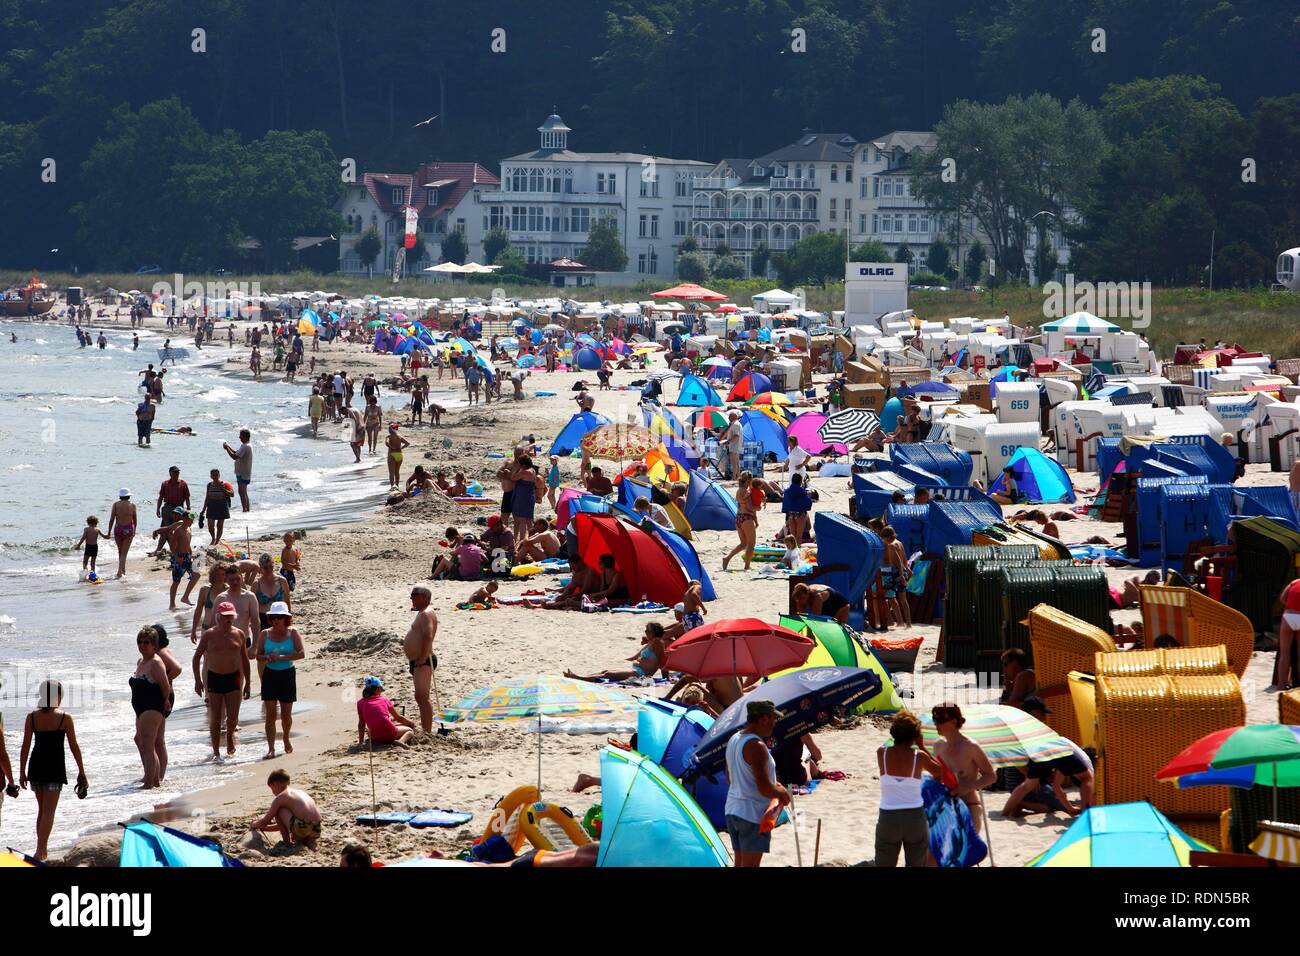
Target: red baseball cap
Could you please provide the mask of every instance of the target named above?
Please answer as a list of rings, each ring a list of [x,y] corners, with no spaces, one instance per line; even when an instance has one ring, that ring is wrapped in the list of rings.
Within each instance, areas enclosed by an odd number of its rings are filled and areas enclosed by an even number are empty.
[[[236,616],[238,611],[232,602],[226,601],[220,603],[217,608],[218,615],[223,616]]]

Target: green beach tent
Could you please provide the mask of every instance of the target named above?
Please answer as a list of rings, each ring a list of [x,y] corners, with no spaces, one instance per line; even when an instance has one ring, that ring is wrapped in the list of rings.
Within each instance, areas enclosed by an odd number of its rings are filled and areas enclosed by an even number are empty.
[[[802,666],[771,675],[771,679],[805,668],[831,666],[864,668],[873,671],[881,678],[881,691],[865,701],[856,709],[856,713],[892,713],[903,709],[903,703],[885,667],[873,653],[858,642],[848,628],[833,619],[808,615],[780,615],[779,625],[793,631],[813,637],[818,644]]]

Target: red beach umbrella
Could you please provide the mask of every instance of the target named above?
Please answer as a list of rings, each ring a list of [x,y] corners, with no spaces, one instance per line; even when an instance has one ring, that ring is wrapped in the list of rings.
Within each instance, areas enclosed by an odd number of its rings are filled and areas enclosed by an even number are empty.
[[[668,648],[666,664],[668,668],[684,672],[702,679],[732,676],[739,677],[762,677],[804,664],[816,645],[814,638],[753,618],[722,620],[693,629],[672,643]]]

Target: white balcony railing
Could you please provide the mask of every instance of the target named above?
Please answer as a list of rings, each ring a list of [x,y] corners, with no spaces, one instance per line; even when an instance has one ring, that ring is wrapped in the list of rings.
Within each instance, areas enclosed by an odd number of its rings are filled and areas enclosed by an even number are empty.
[[[738,180],[726,177],[694,177],[692,181],[693,188],[698,189],[727,189],[739,184]]]
[[[770,179],[770,188],[775,189],[817,189],[817,183],[815,179],[775,178]]]
[[[707,209],[696,208],[693,212],[693,219],[698,220],[746,220],[777,221],[816,221],[819,214],[814,210],[805,210],[793,211],[783,210],[774,212],[769,210],[731,210],[711,208]]]

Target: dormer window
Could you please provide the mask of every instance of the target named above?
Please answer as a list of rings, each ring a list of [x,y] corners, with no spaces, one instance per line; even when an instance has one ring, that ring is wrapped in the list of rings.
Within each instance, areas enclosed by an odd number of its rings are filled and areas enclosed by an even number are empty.
[[[392,192],[392,203],[395,205],[402,205],[405,201],[405,187],[393,187]]]
[[[815,134],[811,134],[804,137],[801,141],[801,145],[805,146],[809,146],[816,142],[816,138],[817,138]]]

